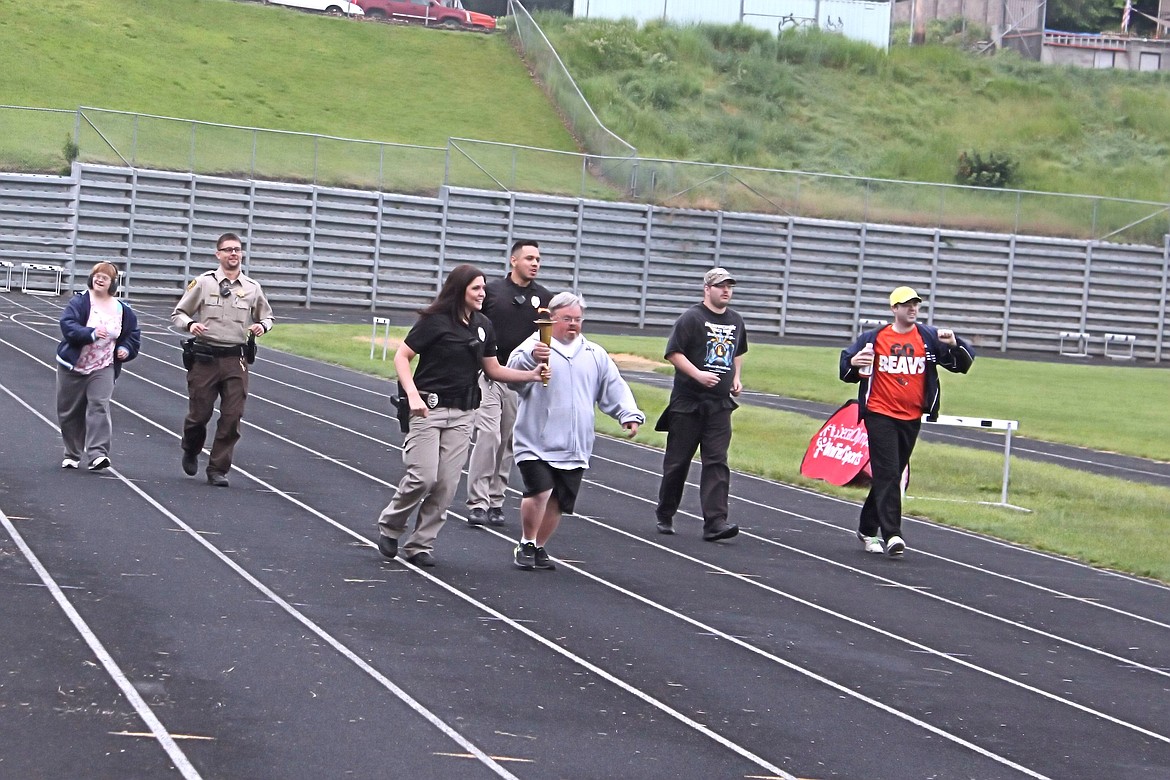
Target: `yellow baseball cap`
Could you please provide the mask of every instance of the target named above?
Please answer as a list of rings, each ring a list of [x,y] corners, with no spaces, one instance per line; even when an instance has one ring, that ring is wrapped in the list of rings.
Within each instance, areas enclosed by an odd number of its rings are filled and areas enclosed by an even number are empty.
[[[891,307],[913,301],[917,301],[921,302],[922,298],[918,294],[913,288],[906,286],[900,286],[891,292],[889,299]]]

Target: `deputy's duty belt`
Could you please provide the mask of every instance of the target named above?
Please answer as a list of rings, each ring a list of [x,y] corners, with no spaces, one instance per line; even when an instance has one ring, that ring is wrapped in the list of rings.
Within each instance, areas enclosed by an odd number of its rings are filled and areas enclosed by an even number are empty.
[[[196,354],[202,352],[206,354],[210,354],[216,357],[239,357],[244,355],[244,345],[237,345],[222,347],[196,342],[195,347]]]

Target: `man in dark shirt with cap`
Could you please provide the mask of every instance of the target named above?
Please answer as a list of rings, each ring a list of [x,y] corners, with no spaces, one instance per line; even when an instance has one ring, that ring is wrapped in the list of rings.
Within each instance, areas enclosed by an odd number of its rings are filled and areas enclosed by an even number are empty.
[[[468,466],[467,490],[468,524],[502,526],[506,523],[503,509],[505,490],[513,464],[513,428],[517,417],[518,395],[509,386],[480,375],[482,399],[475,421],[475,441]],[[491,321],[496,332],[499,360],[506,365],[511,352],[536,330],[534,322],[542,316],[540,309],[546,309],[552,297],[552,293],[536,282],[541,262],[540,250],[536,240],[516,240],[511,248],[509,275],[488,283],[482,311]]]
[[[692,460],[697,449],[701,454],[700,500],[704,520],[703,539],[710,542],[728,539],[738,534],[738,526],[727,522],[730,473],[727,458],[732,433],[731,414],[739,405],[732,399],[742,391],[741,372],[743,356],[749,347],[743,317],[728,307],[736,281],[725,268],[714,268],[704,275],[704,300],[684,311],[675,323],[664,356],[676,369],[670,401],[656,425],[656,430],[668,432],[656,515],[658,533],[674,534],[673,518],[679,506]]]

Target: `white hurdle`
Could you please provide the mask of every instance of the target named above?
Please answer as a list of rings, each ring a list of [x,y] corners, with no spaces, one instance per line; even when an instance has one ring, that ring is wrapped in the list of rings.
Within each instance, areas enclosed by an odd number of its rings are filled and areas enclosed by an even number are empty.
[[[923,417],[923,423],[927,425],[943,425],[1004,432],[1004,461],[1000,502],[977,502],[985,505],[996,506],[1026,512],[1032,511],[1022,507],[1008,503],[1008,489],[1010,477],[1010,464],[1011,442],[1013,431],[1018,430],[1018,421],[946,415],[939,415],[936,421],[930,421]]]
[[[1137,336],[1130,334],[1104,333],[1104,355],[1110,359],[1121,360],[1130,360],[1134,359],[1134,352]],[[1113,352],[1109,351],[1112,344],[1115,347]]]
[[[377,317],[373,317],[370,354],[370,360],[374,358],[375,347],[377,339],[377,332],[379,325],[383,326],[383,341],[382,360],[386,361],[389,340],[390,322],[389,318]]]

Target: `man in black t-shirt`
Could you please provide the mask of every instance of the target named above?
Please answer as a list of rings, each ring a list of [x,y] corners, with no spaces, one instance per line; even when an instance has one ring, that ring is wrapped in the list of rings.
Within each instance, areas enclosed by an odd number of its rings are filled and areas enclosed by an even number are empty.
[[[482,397],[475,424],[475,441],[468,466],[467,492],[468,524],[502,526],[506,523],[503,509],[505,490],[513,464],[513,428],[516,420],[518,400],[517,393],[505,384],[493,381],[484,376],[480,378]],[[553,294],[536,282],[541,260],[538,244],[532,240],[518,240],[511,247],[509,275],[488,283],[482,311],[492,322],[496,332],[499,360],[506,365],[511,352],[536,330],[534,322],[541,317],[540,310],[548,307]]]
[[[703,539],[710,542],[728,539],[738,534],[738,526],[727,522],[730,478],[727,456],[732,434],[731,413],[739,405],[732,399],[742,391],[741,373],[742,359],[748,348],[744,319],[729,307],[736,280],[724,268],[714,268],[704,275],[704,300],[684,311],[675,323],[666,347],[665,357],[676,369],[670,401],[656,425],[656,429],[668,433],[656,515],[658,533],[674,534],[673,518],[679,506],[691,462],[697,449],[701,452],[700,500],[704,520]]]

